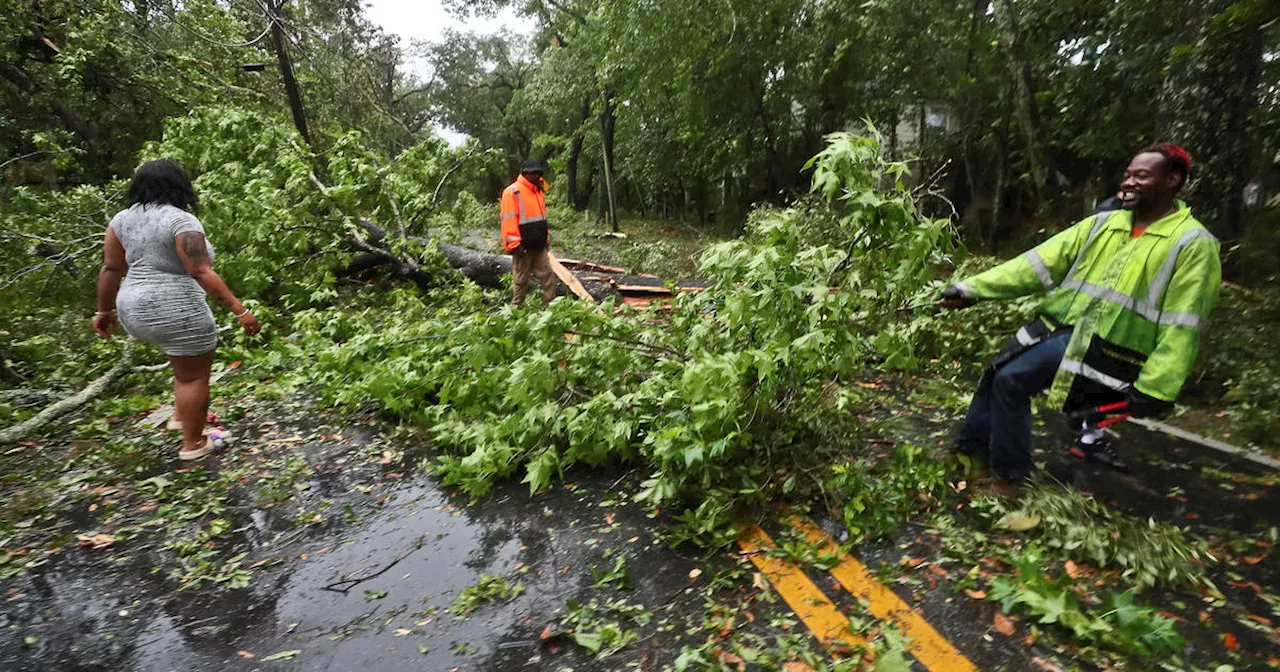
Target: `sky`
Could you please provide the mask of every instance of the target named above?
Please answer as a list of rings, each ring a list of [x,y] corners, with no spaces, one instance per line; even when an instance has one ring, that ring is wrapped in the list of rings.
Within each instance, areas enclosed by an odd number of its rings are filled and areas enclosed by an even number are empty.
[[[400,36],[400,46],[407,51],[415,40],[437,42],[447,30],[493,33],[504,27],[514,32],[530,32],[519,28],[526,25],[513,10],[508,9],[494,17],[457,17],[445,9],[439,0],[369,0],[366,4],[366,17],[389,33]],[[437,132],[453,146],[461,145],[467,137],[451,129],[437,127]],[[423,80],[430,76],[427,67],[419,59],[407,58],[405,65]]]
[[[434,42],[439,40],[446,30],[471,31],[482,33],[494,33],[505,27],[513,32],[526,33],[531,31],[521,29],[526,23],[510,8],[493,17],[457,17],[445,9],[439,0],[367,0],[366,5],[366,17],[389,33],[400,36],[402,48],[409,48],[414,40]],[[409,63],[421,77],[428,74],[421,63]]]

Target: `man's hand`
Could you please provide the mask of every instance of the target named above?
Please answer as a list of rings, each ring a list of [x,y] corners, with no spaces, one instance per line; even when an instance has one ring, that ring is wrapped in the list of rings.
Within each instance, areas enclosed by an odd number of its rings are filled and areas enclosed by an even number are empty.
[[[952,310],[964,309],[975,304],[976,300],[971,298],[965,297],[961,291],[956,287],[952,286],[943,291],[939,303],[941,307]]]
[[[1130,387],[1126,394],[1126,400],[1129,405],[1128,410],[1134,417],[1143,418],[1160,416],[1172,409],[1173,403],[1152,397],[1138,390],[1134,387]]]

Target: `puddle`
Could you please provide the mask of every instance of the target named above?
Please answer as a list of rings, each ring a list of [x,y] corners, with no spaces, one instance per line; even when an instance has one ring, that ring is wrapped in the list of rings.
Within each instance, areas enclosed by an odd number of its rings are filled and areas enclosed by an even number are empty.
[[[273,517],[259,510],[245,516],[260,557],[283,556],[283,564],[255,575],[251,588],[235,591],[177,591],[139,562],[76,564],[83,553],[71,552],[43,570],[16,581],[27,597],[0,606],[0,670],[99,670],[176,671],[263,669],[261,658],[284,651],[301,651],[295,657],[270,663],[273,670],[476,670],[521,669],[548,654],[538,647],[538,635],[568,600],[593,592],[589,566],[603,563],[605,548],[626,550],[637,589],[618,595],[642,603],[661,603],[687,585],[694,561],[655,543],[654,523],[632,504],[600,506],[616,473],[589,475],[594,485],[573,489],[561,487],[533,498],[514,483],[473,507],[437,488],[423,475],[379,491],[386,503],[375,509],[366,503],[360,525],[335,525],[281,549],[260,541],[278,535]],[[485,605],[462,621],[447,612],[459,592],[490,572],[521,583],[525,591],[513,600]],[[343,579],[371,577],[344,593],[325,588]],[[612,669],[613,662],[575,661],[576,669]],[[37,645],[23,646],[22,639],[36,633]],[[571,646],[560,657],[582,658]],[[690,613],[702,610],[700,597],[689,606]]]

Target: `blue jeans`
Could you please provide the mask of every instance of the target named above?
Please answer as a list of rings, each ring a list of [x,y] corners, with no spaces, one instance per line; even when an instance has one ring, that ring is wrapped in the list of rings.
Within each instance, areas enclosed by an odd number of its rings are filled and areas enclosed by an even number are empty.
[[[1032,458],[1032,419],[1030,401],[1032,396],[1048,388],[1052,383],[1071,337],[1070,330],[1054,335],[1035,345],[1000,368],[987,384],[976,391],[964,421],[963,428],[954,443],[966,452],[988,455],[992,472],[1005,480],[1022,480],[1036,470]]]

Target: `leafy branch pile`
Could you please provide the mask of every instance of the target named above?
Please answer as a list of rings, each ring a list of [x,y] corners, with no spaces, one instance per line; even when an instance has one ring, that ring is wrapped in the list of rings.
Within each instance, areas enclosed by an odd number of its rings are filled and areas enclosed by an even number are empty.
[[[1122,572],[1123,577],[1138,587],[1192,585],[1204,582],[1206,565],[1216,560],[1201,543],[1193,542],[1177,527],[1150,519],[1142,521],[1115,512],[1088,495],[1067,487],[1043,486],[1030,490],[1020,503],[1018,513],[1036,521],[1034,532],[1045,546],[1058,550],[1066,557],[1104,569],[1115,568]],[[988,502],[997,511],[1007,511],[1007,506],[994,502]]]
[[[495,481],[519,473],[535,492],[575,464],[635,459],[652,471],[638,497],[654,505],[699,500],[687,523],[706,531],[720,529],[733,503],[763,502],[780,493],[826,487],[832,465],[848,461],[857,435],[846,410],[852,394],[843,387],[870,359],[911,366],[914,334],[898,327],[897,311],[933,280],[933,267],[955,243],[948,221],[922,217],[899,180],[907,168],[881,158],[877,137],[836,134],[813,163],[815,197],[792,209],[756,211],[743,239],[711,246],[701,259],[701,274],[713,283],[705,292],[682,295],[663,316],[563,300],[540,312],[494,307],[475,289],[438,290],[432,307],[412,295],[392,292],[378,305],[362,311],[301,310],[293,316],[299,338],[289,356],[316,362],[303,375],[330,401],[351,409],[373,400],[383,410],[428,431],[430,441],[443,452],[432,466],[445,480],[477,496],[489,491]]]
[[[999,577],[993,580],[988,599],[1000,602],[1005,613],[1024,612],[1035,618],[1040,625],[1055,624],[1070,631],[1078,640],[1092,643],[1137,657],[1147,657],[1157,653],[1180,653],[1186,644],[1175,628],[1175,620],[1157,613],[1154,609],[1134,604],[1132,592],[1110,593],[1101,599],[1091,600],[1082,589],[1078,594],[1074,578],[1065,574],[1054,581],[1043,575],[1043,564],[1047,558],[1041,549],[1033,543],[1016,561],[1017,575]]]

